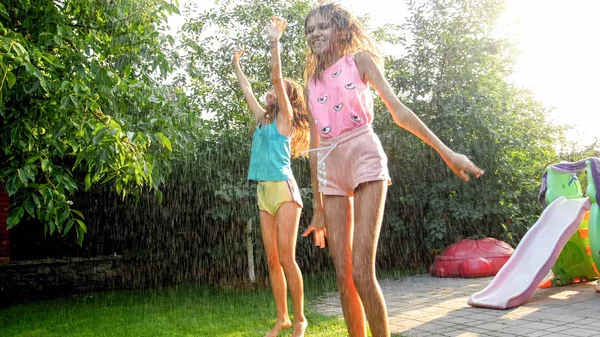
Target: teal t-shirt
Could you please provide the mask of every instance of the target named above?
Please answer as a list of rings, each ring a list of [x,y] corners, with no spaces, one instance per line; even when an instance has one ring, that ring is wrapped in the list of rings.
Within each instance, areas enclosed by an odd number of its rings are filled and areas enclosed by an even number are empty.
[[[263,181],[285,181],[294,177],[291,168],[291,137],[287,137],[280,134],[276,127],[276,122],[274,121],[265,125],[259,124],[253,136],[251,151],[250,164],[248,176],[248,180]]]

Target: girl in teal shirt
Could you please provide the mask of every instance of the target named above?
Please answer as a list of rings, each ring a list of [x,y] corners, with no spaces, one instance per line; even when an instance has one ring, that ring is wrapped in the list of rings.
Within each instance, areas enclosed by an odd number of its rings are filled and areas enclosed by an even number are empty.
[[[269,274],[277,311],[277,320],[273,328],[266,336],[275,337],[282,330],[292,327],[287,308],[287,285],[289,287],[294,309],[293,337],[303,337],[307,324],[304,314],[302,275],[295,258],[296,242],[302,203],[298,188],[291,169],[291,158],[297,157],[309,147],[309,129],[302,87],[293,80],[282,78],[279,49],[279,39],[288,24],[284,19],[274,17],[272,25],[267,29],[270,42],[273,89],[267,93],[265,108],[261,106],[254,95],[249,82],[240,68],[239,61],[245,50],[234,51],[233,61],[234,69],[244,96],[258,124],[253,137],[248,179],[258,181],[257,192],[262,236],[268,263]]]

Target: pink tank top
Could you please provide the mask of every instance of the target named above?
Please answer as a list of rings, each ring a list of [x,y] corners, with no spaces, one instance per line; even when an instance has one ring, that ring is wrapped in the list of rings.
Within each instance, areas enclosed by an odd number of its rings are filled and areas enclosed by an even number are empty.
[[[338,136],[361,126],[371,124],[373,120],[373,97],[367,84],[363,82],[356,66],[354,54],[347,54],[323,72],[321,80],[312,77],[308,84],[309,96],[309,104],[319,136],[323,138],[330,138]]]

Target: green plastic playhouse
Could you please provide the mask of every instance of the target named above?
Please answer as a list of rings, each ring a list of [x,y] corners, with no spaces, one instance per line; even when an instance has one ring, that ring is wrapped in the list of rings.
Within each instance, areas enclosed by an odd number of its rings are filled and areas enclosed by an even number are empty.
[[[591,159],[585,162],[588,181],[587,196],[592,203],[592,207],[586,214],[577,231],[565,245],[552,269],[554,276],[552,280],[552,286],[560,286],[579,281],[587,281],[599,278],[600,274],[597,268],[600,264],[600,219],[595,184],[592,173]],[[545,199],[547,205],[562,195],[568,199],[582,198],[583,194],[580,181],[575,173],[559,173],[550,166],[546,169],[547,177],[547,188]]]

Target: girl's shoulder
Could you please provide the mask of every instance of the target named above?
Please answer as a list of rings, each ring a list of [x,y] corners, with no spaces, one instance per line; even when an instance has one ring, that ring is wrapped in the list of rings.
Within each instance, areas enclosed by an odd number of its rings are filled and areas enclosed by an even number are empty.
[[[355,55],[355,63],[358,70],[362,79],[366,82],[366,74],[372,74],[374,70],[380,69],[379,66],[374,58],[371,54],[367,52],[361,51]]]
[[[358,64],[363,64],[367,62],[374,63],[374,61],[373,57],[370,53],[363,51],[361,51],[352,55],[354,55],[354,62]]]

